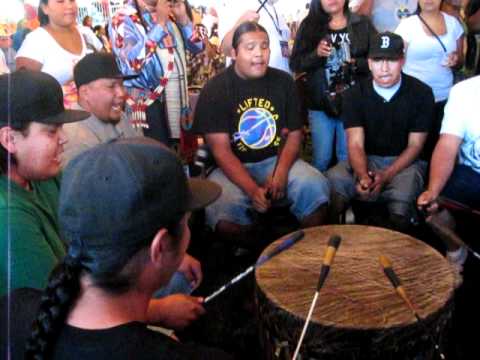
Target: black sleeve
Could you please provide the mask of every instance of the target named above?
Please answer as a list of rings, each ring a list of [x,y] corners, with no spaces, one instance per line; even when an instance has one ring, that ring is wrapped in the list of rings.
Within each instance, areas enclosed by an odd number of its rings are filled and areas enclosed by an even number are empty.
[[[411,117],[410,122],[410,132],[430,132],[432,125],[433,118],[434,114],[434,108],[435,104],[434,97],[432,90],[430,87],[420,82],[419,86],[415,87],[416,90],[411,92],[412,96],[412,101],[416,102],[415,111],[415,115]]]
[[[225,74],[222,73],[210,80],[201,91],[195,110],[193,132],[201,135],[209,133],[229,133],[230,115],[231,117],[230,109],[228,105],[230,97],[227,95]]]
[[[368,17],[362,17],[363,27],[365,31],[365,35],[359,34],[366,42],[364,46],[366,51],[361,56],[355,57],[356,73],[361,74],[369,74],[370,72],[368,65],[368,59],[367,61],[368,52],[371,42],[372,44],[373,39],[378,32]]]
[[[363,115],[363,111],[362,96],[360,89],[359,82],[355,86],[345,91],[343,95],[342,112],[341,117],[344,123],[344,129],[355,127],[364,127]]]
[[[303,124],[301,116],[300,105],[300,101],[296,85],[288,74],[286,86],[287,91],[286,106],[285,112],[286,114],[286,124],[287,128],[291,131],[297,130],[302,128]]]
[[[292,71],[297,73],[308,72],[325,65],[325,59],[318,56],[316,52],[316,48],[318,44],[306,44],[303,38],[304,26],[304,22],[302,22],[297,33],[289,63],[290,67]]]

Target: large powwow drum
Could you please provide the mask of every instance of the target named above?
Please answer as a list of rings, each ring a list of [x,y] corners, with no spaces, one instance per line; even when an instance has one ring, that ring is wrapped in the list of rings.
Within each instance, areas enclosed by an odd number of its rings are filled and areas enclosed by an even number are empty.
[[[337,233],[342,239],[329,275],[321,291],[299,355],[298,359],[372,360],[379,359],[439,359],[439,354],[434,349],[434,341],[442,347],[444,335],[452,315],[455,274],[446,260],[433,248],[407,235],[381,228],[353,225],[317,227],[305,230],[305,238],[261,267],[256,270],[256,293],[259,319],[266,359],[291,359],[297,343],[316,289],[323,257],[329,238]],[[384,273],[379,261],[380,255],[387,256],[422,320],[418,322],[403,300],[398,296]],[[275,242],[264,251],[267,252],[279,242]]]

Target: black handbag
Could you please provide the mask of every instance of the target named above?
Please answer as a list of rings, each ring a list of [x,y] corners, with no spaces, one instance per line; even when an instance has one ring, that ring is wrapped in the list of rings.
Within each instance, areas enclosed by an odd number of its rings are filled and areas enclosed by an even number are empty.
[[[326,77],[325,70],[322,66],[313,71],[307,73],[305,80],[305,89],[307,104],[308,108],[312,110],[323,111],[324,106],[323,99],[325,95],[328,90]]]
[[[305,85],[306,95],[308,108],[312,110],[323,111],[329,116],[337,118],[341,115],[342,109],[343,92],[349,88],[354,84],[353,80],[348,81],[339,84],[334,91],[330,90],[327,85],[325,70],[322,66],[313,72],[307,74]],[[347,71],[350,78],[352,69],[347,69]]]

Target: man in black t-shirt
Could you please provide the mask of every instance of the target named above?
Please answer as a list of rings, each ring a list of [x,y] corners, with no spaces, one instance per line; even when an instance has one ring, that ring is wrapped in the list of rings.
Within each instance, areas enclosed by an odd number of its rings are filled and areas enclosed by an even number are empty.
[[[240,25],[234,33],[232,56],[236,63],[210,81],[201,93],[196,109],[195,120],[196,131],[204,135],[218,166],[208,178],[222,185],[223,190],[220,199],[206,209],[207,221],[212,228],[221,233],[246,238],[252,221],[247,210],[253,208],[259,212],[265,212],[270,208],[272,200],[287,198],[291,203],[290,211],[299,219],[302,226],[313,226],[323,223],[330,192],[328,180],[318,171],[298,158],[302,137],[302,124],[299,113],[299,105],[293,81],[287,73],[268,67],[269,55],[269,38],[264,28],[254,22],[247,22]]]
[[[423,188],[426,167],[426,163],[419,159],[430,126],[434,102],[431,89],[420,81],[401,72],[404,62],[403,39],[395,34],[388,32],[377,35],[371,45],[368,62],[373,78],[362,81],[346,92],[344,100],[344,125],[347,135],[349,162],[342,162],[330,170],[327,175],[335,189],[335,203],[336,211],[341,212],[354,196],[367,201],[380,201],[386,203],[389,217],[384,225],[403,231],[407,230],[414,210],[415,199]]]

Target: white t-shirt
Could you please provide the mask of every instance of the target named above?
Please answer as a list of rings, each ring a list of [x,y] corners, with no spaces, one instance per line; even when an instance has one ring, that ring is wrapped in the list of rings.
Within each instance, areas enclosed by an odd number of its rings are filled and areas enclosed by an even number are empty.
[[[459,21],[454,17],[442,12],[445,20],[447,32],[439,37],[446,48],[446,53],[437,39],[423,30],[422,23],[418,16],[412,16],[406,19],[402,20],[395,32],[401,36],[407,44],[406,62],[403,69],[405,73],[415,77],[428,85],[432,88],[436,102],[442,101],[448,98],[449,92],[453,83],[453,74],[450,68],[442,65],[449,53],[457,50],[457,40],[463,35],[464,31]]]
[[[10,71],[6,63],[5,57],[3,51],[2,52],[0,48],[0,75],[5,74],[10,72]]]
[[[478,116],[479,111],[480,93],[480,76],[477,76],[461,82],[455,85],[451,90],[449,99],[445,107],[444,117],[440,133],[443,134],[449,134],[457,136],[463,139],[460,149],[459,156],[459,163],[470,167],[479,174],[480,172],[480,120]]]
[[[29,58],[43,64],[41,71],[52,75],[62,86],[73,79],[73,68],[76,63],[88,53],[93,51],[87,49],[84,37],[81,36],[82,46],[82,50],[80,54],[74,54],[62,48],[52,36],[44,28],[40,27],[27,35],[22,45],[17,53],[17,58],[22,57]],[[80,27],[77,28],[81,34]]]
[[[288,50],[288,43],[290,36],[290,31],[282,15],[276,10],[274,6],[267,3],[260,12],[259,24],[265,28],[269,36],[271,53],[269,65],[273,67],[290,73],[288,56],[282,55],[281,41]],[[237,0],[233,1],[228,1],[227,4],[221,7],[219,13],[219,38],[223,39],[226,34],[235,24],[238,20],[240,16],[248,10],[256,11],[260,6],[263,1],[255,0]]]
[[[406,18],[414,13],[417,8],[418,0],[374,0],[371,13],[371,19],[374,25],[379,32],[390,31],[394,31],[402,19]]]

